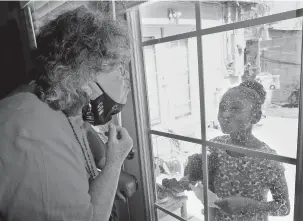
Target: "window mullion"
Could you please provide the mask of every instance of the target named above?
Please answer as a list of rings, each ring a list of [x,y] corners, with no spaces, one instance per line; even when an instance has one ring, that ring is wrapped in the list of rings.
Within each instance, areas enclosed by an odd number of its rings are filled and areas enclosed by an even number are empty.
[[[183,218],[164,208],[162,206],[155,204],[155,207],[160,210],[161,210],[166,213],[178,220],[182,221],[186,221],[187,220]]]
[[[256,157],[260,159],[264,159],[273,160],[278,162],[285,163],[293,165],[296,165],[297,161],[297,159],[283,156],[275,154],[263,152],[261,151],[250,149],[232,145],[228,144],[216,143],[218,142],[205,141],[205,144],[208,146],[214,147],[218,149],[220,149],[232,151],[245,154],[246,155],[252,157]]]
[[[301,47],[301,60],[300,81],[300,99],[299,106],[298,133],[297,154],[296,175],[295,194],[294,215],[294,221],[298,221],[303,219],[303,212],[302,208],[303,202],[303,193],[302,189],[303,185],[303,114],[302,110],[303,106],[303,79],[302,75],[303,73],[303,64],[302,66],[303,60],[303,36],[302,34]]]
[[[199,86],[200,108],[201,131],[202,146],[202,160],[203,164],[202,165],[203,177],[204,205],[204,213],[205,221],[209,221],[208,195],[208,171],[207,152],[206,148],[207,148],[204,141],[206,141],[206,128],[205,109],[205,105],[204,84],[204,80],[203,59],[203,53],[202,36],[198,34],[197,38],[197,42],[198,70]],[[195,4],[196,27],[196,31],[202,29],[201,24],[200,2],[198,0]]]
[[[142,45],[143,46],[153,45],[162,43],[171,42],[177,40],[187,39],[193,37],[197,36],[197,31],[194,31],[190,32],[174,35],[157,39],[154,39],[143,42]]]
[[[303,16],[303,8],[295,10],[274,14],[253,19],[237,22],[218,26],[205,29],[197,29],[198,35],[206,35],[224,32],[251,27],[270,23],[279,22],[279,21],[291,19]]]
[[[184,141],[191,143],[201,144],[205,143],[205,145],[219,149],[232,151],[245,154],[245,155],[262,159],[266,159],[273,160],[279,162],[294,165],[298,164],[297,163],[297,159],[289,157],[279,155],[270,153],[262,152],[257,150],[249,149],[229,144],[225,144],[198,139],[197,138],[187,137],[179,135],[153,130],[149,130],[149,133],[155,135],[179,140]]]

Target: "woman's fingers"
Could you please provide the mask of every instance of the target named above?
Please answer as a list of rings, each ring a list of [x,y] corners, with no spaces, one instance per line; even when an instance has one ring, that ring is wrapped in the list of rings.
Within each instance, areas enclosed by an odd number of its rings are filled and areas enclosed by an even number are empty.
[[[120,136],[119,135],[119,140],[123,140],[128,138],[129,136],[129,135],[126,129],[122,127],[118,126],[116,126],[116,130],[117,132]]]
[[[122,193],[118,190],[117,190],[116,194],[118,198],[124,202],[125,203],[126,203],[126,199]]]
[[[116,128],[114,124],[110,123],[109,126],[109,141],[112,141],[117,139],[117,132]]]
[[[133,146],[133,141],[126,130],[122,127],[113,125],[114,124],[110,124],[109,127],[109,139],[107,144],[108,148],[107,153],[107,163],[113,163],[117,164],[118,162],[122,164],[126,157],[127,157]],[[119,137],[116,136],[119,135]]]
[[[105,167],[106,163],[106,157],[104,156],[102,156],[98,163],[98,165],[97,165],[99,169],[103,169]]]

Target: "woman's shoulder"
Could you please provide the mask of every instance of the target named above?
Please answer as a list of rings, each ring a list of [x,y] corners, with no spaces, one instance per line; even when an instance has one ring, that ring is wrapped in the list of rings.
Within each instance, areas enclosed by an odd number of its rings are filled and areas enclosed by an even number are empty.
[[[0,109],[2,112],[6,110],[7,110],[12,114],[17,111],[25,111],[28,109],[33,110],[31,111],[37,110],[38,107],[42,107],[44,106],[42,101],[39,100],[37,96],[29,92],[19,92],[21,93],[17,93],[10,96],[5,97],[4,99],[0,100]]]
[[[45,103],[40,100],[33,94],[27,92],[23,92],[7,97],[0,101],[0,130],[8,136],[10,137],[16,136],[22,131],[26,130],[30,130],[34,132],[39,133],[39,131],[47,131],[50,125],[56,122],[61,122],[55,119],[59,113],[56,113]]]

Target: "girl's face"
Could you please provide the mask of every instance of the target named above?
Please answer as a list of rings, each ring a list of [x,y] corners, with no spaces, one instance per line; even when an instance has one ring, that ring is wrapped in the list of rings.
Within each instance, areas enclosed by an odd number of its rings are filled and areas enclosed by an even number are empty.
[[[228,134],[243,132],[251,128],[253,124],[257,123],[257,114],[253,113],[254,112],[253,108],[254,104],[251,100],[246,98],[244,94],[237,89],[232,89],[224,94],[219,105],[218,119],[223,133]]]

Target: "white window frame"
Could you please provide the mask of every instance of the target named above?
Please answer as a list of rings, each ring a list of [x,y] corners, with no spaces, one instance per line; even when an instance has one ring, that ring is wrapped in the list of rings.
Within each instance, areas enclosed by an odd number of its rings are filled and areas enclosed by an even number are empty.
[[[296,165],[296,182],[295,193],[294,216],[294,221],[298,221],[303,220],[303,193],[302,189],[303,185],[303,104],[303,90],[300,93],[301,100],[300,105],[298,126],[297,159],[273,154],[265,153],[258,151],[245,149],[230,145],[216,143],[206,140],[205,106],[200,106],[201,128],[201,139],[193,138],[152,130],[149,121],[148,106],[147,101],[146,80],[144,75],[143,48],[145,46],[188,38],[196,37],[197,41],[198,65],[200,99],[200,103],[204,104],[204,86],[203,71],[202,48],[202,36],[217,33],[269,23],[301,17],[303,16],[303,9],[294,10],[253,19],[204,29],[201,28],[200,3],[196,1],[195,5],[196,19],[196,31],[194,31],[142,42],[139,8],[137,7],[127,10],[127,18],[132,37],[132,62],[131,60],[132,69],[133,105],[134,109],[135,123],[123,125],[130,130],[136,130],[137,143],[139,165],[141,172],[140,176],[142,181],[141,185],[144,204],[144,220],[157,221],[156,209],[161,210],[172,216],[178,220],[185,220],[155,203],[155,181],[152,170],[153,156],[151,137],[153,135],[157,135],[189,142],[200,144],[203,158],[204,195],[205,209],[205,221],[209,221],[208,212],[208,196],[207,192],[208,184],[208,175],[207,166],[206,147],[210,146],[221,149],[231,150],[251,156],[273,160],[287,164]],[[303,89],[303,52],[301,47],[301,72],[300,87]],[[130,213],[134,208],[130,207]],[[303,35],[302,37],[302,47],[303,45]]]

